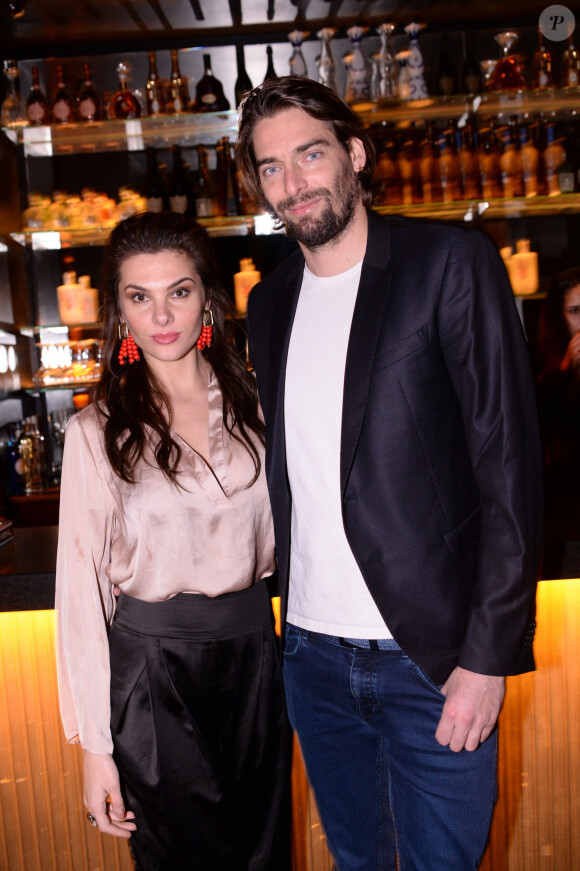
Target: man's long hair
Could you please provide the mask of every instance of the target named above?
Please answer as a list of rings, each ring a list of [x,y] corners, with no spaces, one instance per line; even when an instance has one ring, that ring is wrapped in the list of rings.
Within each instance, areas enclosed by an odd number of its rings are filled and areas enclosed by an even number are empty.
[[[376,155],[373,143],[359,118],[334,91],[324,85],[302,76],[287,76],[267,81],[250,92],[239,106],[239,130],[236,148],[236,159],[247,193],[259,205],[266,206],[257,169],[253,144],[253,136],[256,123],[262,119],[271,118],[281,111],[291,108],[300,108],[312,117],[325,123],[348,154],[350,140],[357,137],[363,144],[366,156],[365,166],[358,174],[365,206],[370,207],[373,201],[374,189],[373,175],[376,164]]]

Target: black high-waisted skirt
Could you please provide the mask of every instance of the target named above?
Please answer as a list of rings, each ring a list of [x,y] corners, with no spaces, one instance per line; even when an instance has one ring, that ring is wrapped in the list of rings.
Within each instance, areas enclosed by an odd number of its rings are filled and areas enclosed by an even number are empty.
[[[285,711],[279,655],[266,583],[261,582],[248,589],[215,597],[182,593],[162,603],[147,603],[124,595],[120,597],[110,636],[111,682],[111,721],[115,760],[119,769],[127,809],[135,811],[137,828],[130,841],[138,871],[286,871],[290,868],[290,803],[289,799],[290,733]]]

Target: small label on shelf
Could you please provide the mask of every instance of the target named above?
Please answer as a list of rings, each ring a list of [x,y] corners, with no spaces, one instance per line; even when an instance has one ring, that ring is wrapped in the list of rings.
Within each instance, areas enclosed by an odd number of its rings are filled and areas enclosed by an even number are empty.
[[[22,131],[25,157],[53,156],[52,136],[51,127],[45,126],[24,127]]]

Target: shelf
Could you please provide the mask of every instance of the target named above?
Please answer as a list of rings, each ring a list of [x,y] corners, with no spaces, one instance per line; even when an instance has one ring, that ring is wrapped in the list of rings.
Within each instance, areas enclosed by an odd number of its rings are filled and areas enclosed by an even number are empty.
[[[392,122],[396,124],[434,120],[445,121],[472,113],[481,116],[507,120],[514,114],[524,118],[533,117],[539,113],[566,118],[580,119],[580,89],[576,91],[555,91],[539,93],[529,92],[517,93],[469,95],[455,95],[448,98],[437,98],[405,103],[395,102],[387,105],[374,107],[357,113],[365,126],[369,126],[383,122]]]
[[[487,200],[457,201],[449,203],[441,203],[389,206],[377,206],[374,210],[380,214],[391,215],[401,214],[413,217],[430,218],[470,222],[485,219],[549,216],[580,213],[580,194],[562,194],[557,196],[541,196],[509,200],[500,198]]]
[[[8,128],[2,128],[5,134],[13,143],[23,145],[25,157],[41,157],[57,155],[86,154],[123,150],[140,151],[149,146],[157,148],[168,148],[175,143],[185,147],[193,147],[200,144],[211,145],[224,135],[234,139],[237,131],[237,112],[231,112],[150,117],[125,121],[108,121]]]

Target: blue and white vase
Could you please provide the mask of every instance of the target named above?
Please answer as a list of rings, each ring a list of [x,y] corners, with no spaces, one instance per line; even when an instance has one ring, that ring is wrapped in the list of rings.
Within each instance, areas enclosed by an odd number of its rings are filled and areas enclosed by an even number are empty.
[[[345,102],[350,106],[370,102],[369,88],[371,71],[369,63],[361,47],[361,41],[368,28],[355,25],[346,30],[351,42],[350,61],[348,65],[345,93]]]
[[[409,56],[407,60],[407,67],[409,86],[409,100],[421,100],[429,98],[428,92],[424,77],[424,62],[418,40],[418,35],[425,25],[417,23],[410,23],[404,28],[409,38]]]
[[[293,47],[293,51],[289,60],[290,72],[291,75],[308,76],[306,64],[301,47],[304,40],[310,33],[306,31],[294,30],[287,35]]]
[[[337,32],[336,28],[326,27],[316,33],[321,42],[321,52],[318,60],[319,82],[325,85],[335,91],[337,90],[335,78],[335,63],[330,46],[330,42]]]

